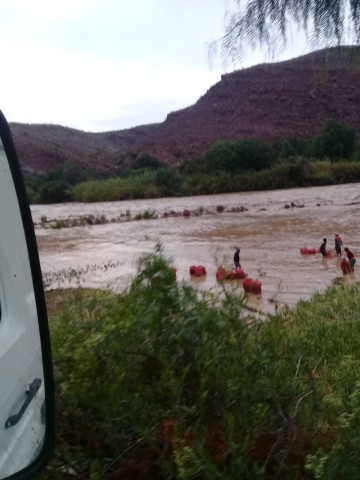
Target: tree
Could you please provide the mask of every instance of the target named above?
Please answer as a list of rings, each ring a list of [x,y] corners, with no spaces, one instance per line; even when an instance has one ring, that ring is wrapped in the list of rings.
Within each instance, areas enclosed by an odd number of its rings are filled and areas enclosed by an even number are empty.
[[[181,185],[181,179],[179,174],[175,170],[168,168],[164,168],[157,170],[155,181],[156,185],[163,196],[175,196],[179,194]]]
[[[355,150],[356,144],[356,138],[355,129],[341,124],[331,119],[325,123],[319,134],[313,141],[312,150],[313,157],[322,158],[326,157],[332,160],[341,159],[350,159]]]
[[[193,158],[195,159],[186,159],[180,164],[179,169],[179,173],[182,175],[191,175],[204,171],[205,167],[205,162],[201,159],[197,159]]]
[[[69,200],[69,185],[65,182],[57,180],[53,180],[44,184],[39,190],[39,197],[40,203],[48,204],[53,203],[60,203],[65,202]]]
[[[246,48],[266,45],[280,47],[286,45],[291,29],[291,25],[296,25],[300,31],[304,31],[307,37],[318,43],[324,43],[328,46],[340,45],[346,37],[347,41],[352,36],[354,42],[359,43],[360,39],[360,0],[231,0],[235,10],[228,9],[226,16],[225,33],[219,40],[211,44],[210,49],[215,48],[218,44],[223,55],[234,60],[241,60]]]
[[[276,152],[279,158],[286,158],[305,155],[307,146],[307,141],[296,137],[292,135],[288,135],[287,137],[280,139],[276,146]]]
[[[133,165],[133,169],[155,168],[160,168],[163,166],[159,160],[155,157],[149,154],[140,154],[136,159]]]
[[[257,139],[245,139],[240,141],[225,141],[219,142],[214,145],[206,152],[205,159],[207,167],[209,171],[217,171],[221,170],[229,172],[233,174],[239,173],[250,170],[257,171],[270,167],[274,160],[274,155],[272,150],[269,146]]]

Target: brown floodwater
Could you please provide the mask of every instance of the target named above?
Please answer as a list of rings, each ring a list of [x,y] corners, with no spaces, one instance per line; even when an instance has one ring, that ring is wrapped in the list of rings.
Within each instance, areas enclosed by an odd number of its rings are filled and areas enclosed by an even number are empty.
[[[272,311],[274,307],[273,299],[293,307],[299,299],[309,299],[315,291],[324,291],[336,277],[342,277],[339,260],[335,258],[323,260],[320,255],[300,255],[300,247],[319,248],[323,238],[327,236],[329,248],[333,249],[335,233],[339,233],[344,243],[357,255],[360,251],[360,232],[358,219],[360,211],[360,183],[347,185],[190,197],[85,204],[75,203],[48,205],[35,205],[31,207],[39,249],[41,265],[46,289],[80,286],[120,291],[128,285],[136,272],[137,261],[142,254],[153,251],[156,242],[161,242],[165,253],[172,261],[177,270],[178,281],[185,280],[202,289],[219,289],[215,276],[218,265],[233,269],[234,246],[241,247],[241,264],[248,276],[262,280],[262,296],[250,296],[251,304],[264,311]],[[104,215],[109,223],[57,229],[41,227],[41,216],[48,220],[76,218],[90,214],[97,216]],[[194,280],[190,278],[189,269],[190,265],[204,265],[207,271],[206,277]],[[146,220],[119,221],[147,211],[155,212],[158,218]],[[181,215],[164,217],[165,212],[183,212],[184,208],[196,213],[187,218]],[[357,281],[356,267],[355,275],[345,278],[347,282]],[[241,283],[232,282],[233,287],[242,289]],[[216,209],[221,204],[225,209],[219,214]],[[292,202],[297,206],[285,209]]]

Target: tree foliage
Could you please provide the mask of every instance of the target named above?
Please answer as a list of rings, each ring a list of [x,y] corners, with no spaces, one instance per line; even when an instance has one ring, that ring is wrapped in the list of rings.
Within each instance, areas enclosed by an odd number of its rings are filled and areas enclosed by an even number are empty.
[[[206,152],[205,159],[207,166],[210,171],[219,170],[224,170],[233,174],[245,171],[252,170],[256,171],[270,167],[274,159],[274,155],[272,149],[267,145],[259,140],[253,139],[247,139],[239,141],[223,141],[217,143]]]
[[[155,157],[149,154],[142,154],[137,157],[134,163],[132,168],[134,169],[153,168],[160,168],[162,167],[162,163]]]
[[[355,129],[348,127],[330,119],[326,122],[318,136],[313,140],[313,156],[317,158],[324,158],[326,157],[332,160],[341,159],[350,159],[355,149],[356,143],[356,138]]]
[[[53,180],[45,183],[39,190],[39,199],[40,203],[46,204],[55,203],[61,203],[69,200],[69,184],[63,181],[59,180]]]
[[[224,35],[217,41],[213,43],[212,47],[219,45],[223,55],[234,60],[241,60],[246,48],[266,45],[270,47],[281,45],[285,46],[291,33],[291,27],[295,24],[299,30],[305,32],[306,36],[316,43],[328,46],[342,44],[345,38],[359,44],[360,36],[360,0],[232,0],[227,12]]]
[[[95,179],[104,178],[105,174],[96,170],[93,168],[85,167],[80,164],[72,162],[66,162],[56,170],[47,174],[44,178],[45,182],[50,182],[54,181],[65,182],[72,185],[85,181]]]
[[[156,185],[163,196],[175,196],[180,193],[181,181],[180,175],[174,170],[169,168],[163,168],[158,170],[156,174],[155,181]]]
[[[306,156],[307,146],[308,140],[300,139],[293,135],[289,135],[281,139],[280,139],[276,146],[276,152],[278,157],[282,159],[291,157],[300,156]]]

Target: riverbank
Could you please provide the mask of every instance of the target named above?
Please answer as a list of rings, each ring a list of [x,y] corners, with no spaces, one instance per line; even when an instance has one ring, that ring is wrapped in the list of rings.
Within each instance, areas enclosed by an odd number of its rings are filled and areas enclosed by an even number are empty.
[[[357,446],[360,353],[357,340],[360,334],[359,284],[332,286],[323,294],[316,293],[310,301],[300,301],[294,309],[288,309],[251,328],[245,326],[243,299],[234,291],[223,297],[208,293],[200,294],[191,288],[174,282],[172,271],[159,253],[142,258],[139,271],[128,290],[119,295],[102,292],[74,290],[67,292],[70,303],[64,309],[64,292],[60,292],[59,303],[56,294],[47,295],[48,306],[55,303],[56,309],[49,308],[57,397],[57,452],[43,479],[65,479],[70,471],[73,479],[92,478],[114,479],[145,478],[152,480],[195,478],[270,480],[276,478],[287,480],[335,480],[341,475],[348,479],[359,468]],[[348,456],[349,444],[354,455]]]

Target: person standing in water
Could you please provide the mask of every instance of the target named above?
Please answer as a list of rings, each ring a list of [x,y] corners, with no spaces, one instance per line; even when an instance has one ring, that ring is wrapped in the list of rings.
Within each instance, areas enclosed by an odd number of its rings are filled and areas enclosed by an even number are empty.
[[[236,250],[234,255],[234,259],[235,269],[239,269],[241,268],[240,261],[240,248],[238,247],[236,247]]]
[[[335,246],[334,250],[336,251],[337,256],[340,256],[341,258],[341,250],[343,243],[341,238],[338,233],[337,235],[336,233],[335,238]]]
[[[323,258],[326,258],[326,250],[327,240],[328,239],[324,238],[319,250],[320,250],[321,254],[322,254]]]
[[[355,256],[353,252],[348,249],[350,248],[344,248],[345,251],[348,259],[349,261],[351,272],[354,272],[354,268],[356,261],[356,260]]]

